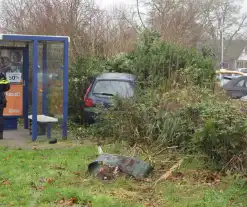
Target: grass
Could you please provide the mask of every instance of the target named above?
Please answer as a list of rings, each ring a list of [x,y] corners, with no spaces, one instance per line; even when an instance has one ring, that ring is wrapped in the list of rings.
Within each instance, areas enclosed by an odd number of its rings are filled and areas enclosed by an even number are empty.
[[[0,158],[1,162],[0,173],[0,206],[68,206],[72,203],[78,203],[73,206],[85,206],[90,203],[94,207],[139,207],[143,206],[200,207],[219,207],[234,206],[236,207],[247,206],[246,193],[246,189],[244,181],[228,176],[223,178],[218,186],[201,183],[200,178],[196,179],[192,178],[195,172],[201,172],[201,170],[190,167],[197,165],[196,162],[185,163],[181,170],[185,176],[183,180],[171,180],[162,182],[154,187],[151,182],[137,181],[130,178],[118,178],[117,180],[104,182],[92,177],[86,173],[88,164],[97,157],[97,151],[94,145],[90,144],[86,144],[75,148],[57,149],[48,150],[42,149],[31,150],[12,149],[0,147]],[[103,148],[108,152],[120,153],[121,145],[108,145]],[[186,168],[188,165],[190,169]]]

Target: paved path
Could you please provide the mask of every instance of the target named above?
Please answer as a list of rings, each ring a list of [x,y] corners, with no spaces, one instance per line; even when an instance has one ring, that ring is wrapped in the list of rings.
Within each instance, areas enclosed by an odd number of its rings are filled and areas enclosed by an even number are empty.
[[[20,147],[22,148],[27,146],[31,141],[31,137],[29,135],[29,131],[27,130],[21,129],[17,129],[19,130],[8,130],[4,131],[4,139],[2,140],[0,140],[0,146],[18,147]]]
[[[0,146],[3,146],[16,148],[35,149],[46,149],[63,148],[79,146],[81,145],[81,141],[77,140],[79,141],[73,140],[74,141],[66,140],[67,141],[62,140],[57,137],[53,137],[58,139],[58,143],[54,144],[49,144],[49,139],[46,137],[38,137],[37,141],[33,142],[28,130],[20,129],[16,130],[12,130],[4,131],[4,139],[0,141]]]

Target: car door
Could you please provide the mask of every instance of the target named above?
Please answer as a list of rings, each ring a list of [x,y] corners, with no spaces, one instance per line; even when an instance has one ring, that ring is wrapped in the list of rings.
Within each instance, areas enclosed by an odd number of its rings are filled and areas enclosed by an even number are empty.
[[[241,98],[242,97],[247,95],[247,83],[245,79],[240,79],[239,81],[235,83],[235,85],[231,87],[228,91],[228,93],[232,98],[237,99]]]

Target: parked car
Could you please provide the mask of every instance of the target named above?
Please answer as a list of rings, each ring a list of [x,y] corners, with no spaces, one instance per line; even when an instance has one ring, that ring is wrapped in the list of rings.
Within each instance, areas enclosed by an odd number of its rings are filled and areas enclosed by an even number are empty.
[[[246,102],[247,102],[247,96],[242,96],[244,97],[240,98],[241,101]]]
[[[136,78],[134,75],[125,73],[105,73],[93,79],[84,96],[84,101],[83,114],[84,122],[90,124],[94,123],[96,119],[95,118],[97,114],[95,110],[96,105],[101,103],[106,110],[109,106],[110,108],[111,100],[112,98],[117,95],[121,98],[125,99],[126,98],[130,98],[134,96],[135,86],[136,82]]]
[[[247,76],[242,76],[231,80],[223,86],[223,89],[225,89],[227,93],[231,98],[235,99],[239,99],[247,95]]]
[[[239,77],[244,76],[244,73],[238,71],[230,70],[221,69],[216,71],[216,77],[219,82],[219,84],[221,87],[228,83],[231,80]]]
[[[237,71],[243,73],[245,77],[246,75],[247,77],[247,68],[238,68]]]

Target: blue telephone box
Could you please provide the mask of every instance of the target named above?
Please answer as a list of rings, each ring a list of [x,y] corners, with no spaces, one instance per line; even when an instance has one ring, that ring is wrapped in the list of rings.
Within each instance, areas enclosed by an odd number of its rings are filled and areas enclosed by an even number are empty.
[[[61,101],[61,125],[62,137],[67,137],[68,109],[68,51],[70,38],[66,36],[29,35],[11,34],[0,34],[0,72],[4,72],[11,85],[10,91],[6,92],[7,106],[4,111],[4,126],[5,130],[14,130],[18,128],[18,120],[23,117],[24,128],[28,130],[28,122],[29,124],[28,116],[32,114],[32,140],[35,141],[38,135],[38,125],[37,118],[39,114],[47,115],[48,101],[48,77],[49,73],[52,73],[53,65],[48,67],[49,62],[48,58],[52,53],[48,53],[48,47],[52,45],[62,45],[62,54],[57,57],[62,57],[61,78],[61,84],[56,88],[61,89],[62,96],[59,100]],[[39,69],[43,70],[42,71],[41,83],[38,82]],[[39,67],[39,62],[42,62],[41,67]],[[29,110],[31,104],[31,112]],[[31,79],[31,86],[29,83]]]

